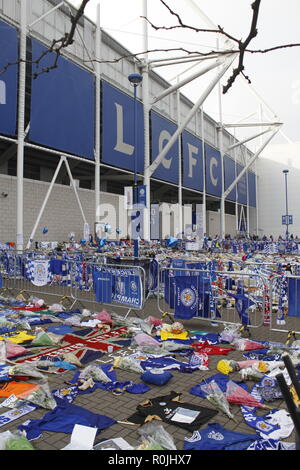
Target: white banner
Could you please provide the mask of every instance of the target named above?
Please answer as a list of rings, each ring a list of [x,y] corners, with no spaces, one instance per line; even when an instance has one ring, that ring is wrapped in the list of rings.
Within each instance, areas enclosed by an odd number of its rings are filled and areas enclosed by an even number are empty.
[[[202,204],[196,204],[196,222],[197,230],[196,228],[197,237],[198,235],[201,239],[204,238],[204,216],[205,218],[204,209],[204,205]]]
[[[83,238],[87,241],[89,240],[90,230],[89,224],[88,223],[84,223],[83,236]]]
[[[133,189],[130,185],[130,187],[124,187],[124,197],[125,195],[124,202],[124,206],[125,210],[131,210],[133,207]]]

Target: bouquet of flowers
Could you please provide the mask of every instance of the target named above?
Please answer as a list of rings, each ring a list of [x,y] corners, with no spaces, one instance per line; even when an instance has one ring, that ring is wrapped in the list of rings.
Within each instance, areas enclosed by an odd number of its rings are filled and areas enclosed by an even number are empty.
[[[229,403],[245,406],[252,407],[262,408],[266,408],[270,409],[269,407],[260,402],[253,396],[242,387],[230,380],[227,384],[227,387],[225,395]]]
[[[216,409],[227,415],[230,419],[233,419],[236,423],[236,420],[233,414],[231,413],[229,403],[226,397],[222,391],[217,383],[213,379],[210,383],[202,385],[201,386],[202,391],[206,394],[206,399],[207,397],[208,401],[214,405]]]

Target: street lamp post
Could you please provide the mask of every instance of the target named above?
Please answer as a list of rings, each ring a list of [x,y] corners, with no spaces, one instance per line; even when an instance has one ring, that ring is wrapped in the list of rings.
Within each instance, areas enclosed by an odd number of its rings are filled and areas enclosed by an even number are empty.
[[[285,169],[283,172],[285,176],[285,189],[286,207],[286,240],[288,240],[289,236],[289,232],[288,228],[289,224],[288,205],[288,198],[287,181],[287,176],[289,172],[289,170]]]
[[[136,208],[138,196],[137,185],[138,187],[137,180],[137,86],[141,83],[143,79],[142,75],[136,73],[128,75],[128,79],[130,83],[134,88],[134,180],[133,195],[133,199],[134,207]],[[138,258],[139,254],[139,242],[137,237],[134,241],[134,257]]]

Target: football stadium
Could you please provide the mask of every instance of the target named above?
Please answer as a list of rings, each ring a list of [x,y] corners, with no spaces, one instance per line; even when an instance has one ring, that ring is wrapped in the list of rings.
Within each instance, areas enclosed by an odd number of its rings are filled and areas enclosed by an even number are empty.
[[[248,0],[231,15],[220,0],[201,2],[197,0],[111,0],[0,0],[0,406],[0,450],[105,450],[104,459],[111,465],[187,465],[197,458],[195,451],[255,450],[291,451],[300,449],[300,319],[300,215],[298,202],[299,174],[297,131],[289,122],[297,120],[297,80],[288,79],[290,58],[297,54],[293,36],[276,35],[269,23],[266,0]],[[269,51],[280,50],[283,65],[273,81]],[[261,30],[273,40],[274,48],[268,48],[260,38]],[[243,26],[243,40],[229,29],[236,24]],[[296,64],[289,75],[296,77]]]

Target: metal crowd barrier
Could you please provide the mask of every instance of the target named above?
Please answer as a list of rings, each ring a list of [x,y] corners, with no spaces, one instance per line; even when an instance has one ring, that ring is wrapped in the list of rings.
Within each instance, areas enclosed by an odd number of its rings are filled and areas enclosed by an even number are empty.
[[[63,304],[67,303],[71,310],[76,301],[74,294],[74,284],[73,275],[74,261],[62,259],[56,259],[57,266],[51,268],[51,264],[52,260],[47,257],[34,253],[31,257],[27,253],[15,254],[13,270],[10,270],[8,274],[13,280],[12,285],[15,295],[22,294],[25,298],[33,295],[41,297],[48,296],[58,298],[59,303]]]
[[[95,262],[75,259],[57,258],[49,258],[35,253],[31,256],[27,253],[10,253],[8,257],[0,257],[0,265],[1,281],[0,286],[2,294],[7,293],[14,296],[22,294],[25,299],[33,295],[41,297],[48,296],[58,298],[58,302],[72,309],[77,302],[82,304],[91,303],[126,309],[126,316],[133,310],[140,310],[144,308],[146,288],[146,274],[144,269],[139,266],[115,264],[105,264],[103,259],[99,262]]]
[[[276,275],[270,281],[270,288],[272,292],[271,299],[271,307],[273,311],[272,320],[270,326],[271,331],[283,333],[287,334],[287,343],[296,338],[296,334],[300,335],[300,276],[294,276]]]
[[[265,324],[266,288],[269,293],[268,279],[256,273],[247,273],[231,271],[217,271],[160,266],[158,279],[159,285],[158,291],[164,294],[157,296],[158,309],[161,313],[173,315],[177,320],[197,319],[208,322],[232,324],[238,324],[246,328],[257,328]]]
[[[74,296],[77,301],[84,305],[87,303],[95,303],[118,308],[127,308],[126,317],[132,310],[136,311],[143,310],[146,296],[146,274],[144,268],[140,266],[131,265],[127,264],[123,265],[119,264],[101,264],[87,261],[84,265],[85,274],[81,283],[75,283]]]

